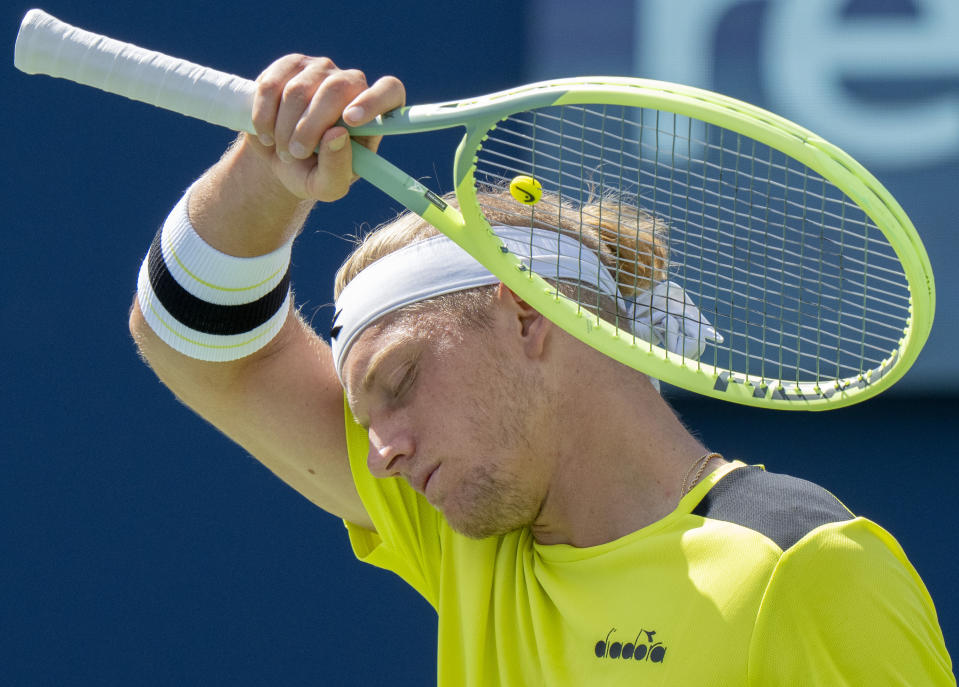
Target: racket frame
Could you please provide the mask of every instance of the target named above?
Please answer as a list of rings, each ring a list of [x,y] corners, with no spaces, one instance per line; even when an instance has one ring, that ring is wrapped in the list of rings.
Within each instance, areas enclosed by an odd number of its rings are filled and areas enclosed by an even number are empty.
[[[430,200],[435,194],[381,157],[353,142],[355,172],[439,229],[467,251],[522,298],[570,334],[624,364],[695,393],[747,405],[785,409],[821,410],[849,405],[879,393],[897,382],[914,362],[932,327],[936,291],[928,256],[915,228],[900,205],[873,175],[841,149],[791,121],[759,107],[702,89],[654,80],[622,77],[582,77],[544,81],[467,100],[400,108],[350,132],[358,136],[419,133],[462,126],[467,130],[454,156],[454,187],[461,211]],[[476,152],[495,123],[519,112],[551,106],[596,104],[598,100],[604,104],[646,108],[684,116],[749,137],[802,163],[846,194],[875,224],[889,242],[902,265],[910,294],[910,319],[897,348],[876,367],[860,375],[822,382],[771,380],[691,360],[645,342],[557,293],[556,288],[526,268],[518,257],[505,251],[480,209],[475,190]]]

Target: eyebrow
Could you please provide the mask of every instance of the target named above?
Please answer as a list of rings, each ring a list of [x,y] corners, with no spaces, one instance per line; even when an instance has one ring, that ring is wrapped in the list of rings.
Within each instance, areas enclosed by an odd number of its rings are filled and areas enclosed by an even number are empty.
[[[414,337],[406,335],[402,335],[383,348],[374,353],[370,360],[365,373],[361,382],[361,387],[363,391],[367,392],[371,390],[378,372],[385,362],[395,354],[397,350],[409,344]]]
[[[409,335],[401,335],[372,355],[366,371],[360,383],[360,387],[363,392],[369,392],[372,388],[379,370],[388,359],[400,348],[410,343],[415,338]],[[353,413],[356,403],[356,395],[352,389],[346,389],[347,401]],[[360,425],[366,428],[366,424],[360,421],[354,412],[354,417]]]

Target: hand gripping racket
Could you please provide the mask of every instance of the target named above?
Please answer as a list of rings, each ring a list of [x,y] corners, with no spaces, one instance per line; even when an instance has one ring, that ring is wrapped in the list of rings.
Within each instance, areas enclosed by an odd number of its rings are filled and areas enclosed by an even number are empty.
[[[929,334],[934,314],[934,283],[928,257],[910,220],[888,191],[863,167],[838,148],[779,116],[722,95],[675,84],[634,78],[590,77],[542,82],[461,101],[400,108],[350,132],[357,135],[406,134],[462,126],[466,131],[453,160],[456,207],[381,157],[353,142],[354,171],[453,239],[522,298],[568,332],[615,359],[673,385],[706,395],[749,405],[791,409],[824,409],[851,404],[887,389],[910,368]],[[23,71],[65,78],[251,134],[253,82],[71,27],[37,9],[24,17],[16,45],[15,65]],[[641,338],[616,312],[601,312],[592,289],[559,289],[531,270],[532,256],[505,249],[486,221],[490,194],[512,185],[517,192],[511,224],[613,227],[601,236],[612,273],[647,274],[645,289],[678,283],[719,335],[706,342],[698,358],[673,352],[654,337]],[[632,238],[630,251],[619,247],[623,227],[634,227],[637,210],[654,228]],[[683,308],[682,298],[646,301],[649,308]]]

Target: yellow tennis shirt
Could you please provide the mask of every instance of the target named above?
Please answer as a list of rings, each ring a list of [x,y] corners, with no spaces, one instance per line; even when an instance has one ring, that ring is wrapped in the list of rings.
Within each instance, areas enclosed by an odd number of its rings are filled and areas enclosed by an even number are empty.
[[[442,686],[629,685],[956,685],[933,604],[921,580],[893,537],[869,520],[853,516],[829,493],[813,484],[734,461],[711,474],[682,499],[675,511],[663,519],[613,542],[589,548],[537,545],[528,528],[477,542],[451,531],[441,514],[402,480],[373,478],[366,465],[367,433],[348,418],[347,433],[354,480],[377,533],[346,523],[354,552],[360,560],[393,571],[425,597],[438,613],[438,684]]]

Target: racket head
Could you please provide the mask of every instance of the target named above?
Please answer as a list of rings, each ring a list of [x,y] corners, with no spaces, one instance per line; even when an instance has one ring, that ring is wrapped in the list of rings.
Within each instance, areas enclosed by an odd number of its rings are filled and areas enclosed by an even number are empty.
[[[894,384],[911,367],[930,332],[935,304],[934,282],[927,254],[909,218],[888,191],[853,158],[804,128],[760,108],[700,89],[644,79],[596,77],[542,83],[469,101],[456,113],[468,126],[454,161],[455,187],[463,225],[441,228],[478,259],[516,293],[566,331],[618,361],[678,387],[723,400],[763,407],[816,410],[843,406],[869,398]],[[592,245],[596,242],[571,224],[617,223],[625,207],[650,215],[652,238],[633,238],[634,250],[625,252],[617,239],[602,241],[606,262],[620,282],[643,272],[681,285],[724,340],[709,343],[697,360],[636,336],[614,307],[603,311],[592,290],[583,298],[558,288],[528,268],[531,256],[505,250],[490,226],[491,214],[504,224],[501,204],[487,199],[491,189],[502,195],[516,176],[533,177],[543,188],[543,199],[531,206],[516,201],[508,225],[561,227]],[[662,271],[652,269],[662,248],[668,258]],[[446,104],[444,118],[458,108]]]
[[[928,257],[908,217],[881,184],[849,156],[805,129],[762,109],[700,89],[641,79],[595,77],[544,82],[466,101],[408,108],[377,122],[368,133],[408,133],[465,124],[468,130],[454,158],[455,185],[461,213],[362,146],[354,145],[354,168],[459,243],[514,291],[565,330],[621,362],[677,386],[737,403],[793,409],[818,409],[841,406],[875,395],[901,378],[915,360],[931,329],[935,302],[934,283]],[[621,321],[615,305],[604,314],[593,293],[588,301],[559,290],[527,267],[530,256],[508,251],[491,230],[481,190],[506,185],[517,176],[530,177],[543,187],[543,200],[509,214],[509,225],[550,224],[549,213],[559,215],[565,206],[550,198],[568,198],[567,218],[578,213],[593,223],[602,219],[581,210],[594,199],[607,219],[628,205],[650,213],[653,223],[646,246],[623,259],[622,250],[609,260],[613,271],[635,281],[644,255],[650,265],[645,281],[678,281],[722,336],[694,360],[637,336]],[[71,27],[37,10],[26,15],[17,43],[16,64],[20,69],[67,78],[235,129],[251,131],[252,82]],[[581,230],[557,220],[566,233],[588,239]],[[656,270],[657,248],[667,257],[662,276]]]

